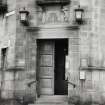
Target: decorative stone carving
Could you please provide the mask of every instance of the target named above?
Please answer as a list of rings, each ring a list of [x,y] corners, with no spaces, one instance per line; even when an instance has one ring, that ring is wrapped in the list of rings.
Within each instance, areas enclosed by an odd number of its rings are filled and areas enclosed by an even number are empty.
[[[43,7],[41,11],[38,12],[38,16],[39,14],[38,19],[39,23],[43,24],[50,23],[55,23],[68,22],[69,18],[69,11],[68,6],[62,6],[64,7],[57,6],[59,7]]]
[[[59,22],[59,18],[58,20],[59,16],[58,17],[59,12],[57,11],[48,11],[47,13],[46,22],[48,23],[52,23]]]

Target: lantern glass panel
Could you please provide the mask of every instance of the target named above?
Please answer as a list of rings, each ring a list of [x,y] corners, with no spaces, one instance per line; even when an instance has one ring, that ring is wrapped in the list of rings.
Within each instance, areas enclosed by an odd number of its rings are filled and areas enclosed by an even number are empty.
[[[21,13],[21,21],[26,21],[27,20],[27,16],[26,13]]]
[[[76,11],[76,19],[81,19],[82,17],[82,12],[80,11]]]

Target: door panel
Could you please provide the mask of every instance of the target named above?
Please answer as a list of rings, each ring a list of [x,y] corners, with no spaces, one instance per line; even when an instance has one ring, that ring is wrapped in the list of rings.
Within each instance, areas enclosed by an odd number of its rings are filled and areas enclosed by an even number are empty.
[[[38,40],[38,73],[39,89],[39,94],[42,95],[53,95],[54,93],[54,42],[50,40]]]
[[[40,43],[39,41],[39,53],[42,54],[49,54],[47,55],[52,54],[53,54],[54,47],[53,44],[54,44],[53,41],[49,40],[50,41],[46,40],[43,40],[42,42],[42,39]]]
[[[53,68],[51,67],[40,67],[40,73],[39,74],[40,78],[43,77],[47,77],[45,78],[49,77],[52,77],[53,79],[53,74],[52,76],[53,72]]]
[[[39,60],[40,58],[40,63],[39,61],[41,67],[42,66],[46,67],[47,65],[47,67],[51,66],[52,68],[53,64],[53,55],[47,55],[49,54],[44,55],[46,54],[41,54]]]

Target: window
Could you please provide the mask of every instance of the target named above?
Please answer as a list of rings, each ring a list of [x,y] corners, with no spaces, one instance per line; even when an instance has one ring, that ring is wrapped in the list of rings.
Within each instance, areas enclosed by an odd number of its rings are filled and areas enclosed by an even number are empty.
[[[1,57],[2,55],[1,60],[1,64],[2,62],[1,66],[3,70],[6,68],[7,58],[7,49],[9,48],[2,48],[1,51]]]
[[[7,12],[7,0],[0,0],[0,14],[3,14]]]

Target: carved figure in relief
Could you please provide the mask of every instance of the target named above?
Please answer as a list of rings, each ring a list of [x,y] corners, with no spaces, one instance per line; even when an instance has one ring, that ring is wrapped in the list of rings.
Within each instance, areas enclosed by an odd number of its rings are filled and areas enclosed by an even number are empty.
[[[69,15],[69,11],[67,6],[63,6],[61,9],[63,15],[63,19],[65,22],[68,21]]]
[[[43,12],[42,15],[42,23],[45,23],[46,21],[46,12]]]

